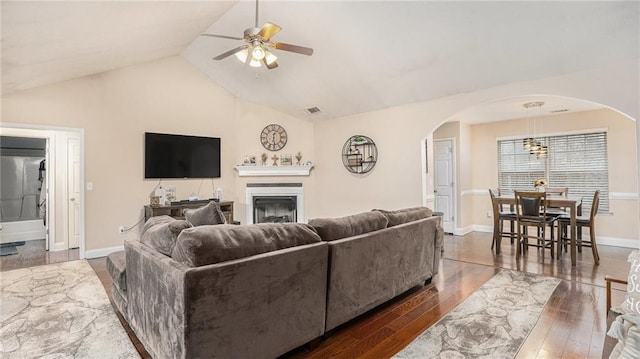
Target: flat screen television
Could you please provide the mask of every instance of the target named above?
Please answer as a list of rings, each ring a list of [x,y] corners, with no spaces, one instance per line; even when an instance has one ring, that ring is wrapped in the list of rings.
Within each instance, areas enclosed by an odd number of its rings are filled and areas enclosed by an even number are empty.
[[[146,132],[144,145],[145,151],[145,171],[144,175],[146,179],[194,178],[219,178],[221,174],[221,142],[220,138],[153,133]]]

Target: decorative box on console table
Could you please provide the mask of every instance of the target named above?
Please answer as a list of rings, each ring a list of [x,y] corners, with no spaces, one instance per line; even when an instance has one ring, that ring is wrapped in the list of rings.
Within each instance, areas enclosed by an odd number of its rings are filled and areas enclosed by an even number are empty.
[[[309,176],[313,165],[287,166],[248,166],[238,165],[234,167],[240,177],[251,176]]]

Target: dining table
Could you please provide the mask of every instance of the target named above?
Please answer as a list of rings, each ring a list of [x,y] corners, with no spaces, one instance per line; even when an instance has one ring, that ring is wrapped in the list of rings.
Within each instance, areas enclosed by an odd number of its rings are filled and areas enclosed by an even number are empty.
[[[566,208],[570,210],[570,247],[571,265],[576,267],[577,253],[577,224],[576,226],[577,217],[582,214],[582,196],[570,196],[547,196],[545,200],[547,208],[553,207],[556,208]],[[495,197],[498,205],[509,205],[513,209],[516,204],[516,199],[514,193],[510,194],[504,194]],[[560,251],[558,251],[557,257],[560,257]],[[561,239],[558,239],[559,243],[561,243]],[[561,248],[559,244],[557,248]]]

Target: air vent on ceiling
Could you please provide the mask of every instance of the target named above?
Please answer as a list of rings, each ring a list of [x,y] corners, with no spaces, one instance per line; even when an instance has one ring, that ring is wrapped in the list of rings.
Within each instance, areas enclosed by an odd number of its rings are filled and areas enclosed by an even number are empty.
[[[305,110],[311,114],[317,113],[321,111],[320,110],[318,107],[312,107]]]
[[[552,113],[556,113],[567,112],[570,110],[568,109],[564,108],[566,109],[553,110],[549,112]]]

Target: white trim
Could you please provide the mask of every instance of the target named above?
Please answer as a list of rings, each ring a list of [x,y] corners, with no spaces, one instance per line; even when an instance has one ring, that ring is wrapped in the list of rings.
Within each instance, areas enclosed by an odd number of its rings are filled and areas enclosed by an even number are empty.
[[[639,198],[638,193],[628,192],[609,192],[609,199],[614,200],[638,200]],[[489,196],[488,190],[484,189],[472,189],[470,190],[466,190],[461,192],[461,196]]]
[[[609,199],[614,200],[638,200],[639,198],[638,193],[625,193],[611,192],[609,195]]]
[[[455,228],[453,234],[454,235],[459,236],[463,236],[472,232],[473,230],[473,226],[466,226],[468,227],[459,228]]]
[[[486,189],[473,189],[469,190],[465,190],[461,192],[461,196],[463,197],[472,196],[488,196],[489,194],[488,190]]]
[[[238,177],[255,176],[309,176],[310,172],[313,167],[312,165],[290,166],[249,166],[237,165],[233,167],[238,173]]]
[[[536,133],[534,137],[548,137],[561,136],[576,135],[593,133],[608,132],[608,128],[591,128],[589,129],[581,129],[569,131],[565,131],[546,133]],[[522,139],[527,137],[527,134],[521,134],[517,135],[508,136],[500,137],[496,137],[497,141],[503,140],[507,140]]]
[[[476,224],[472,225],[472,227],[474,232],[492,233],[493,231],[493,226],[489,225],[479,225]]]
[[[620,247],[638,249],[640,248],[640,241],[632,239],[611,237],[597,236],[596,239],[598,245],[604,245]]]
[[[85,258],[88,259],[103,257],[105,257],[111,253],[121,251],[125,250],[124,249],[124,245],[119,245],[121,246],[118,246],[103,248],[92,250],[87,250],[85,253]]]

